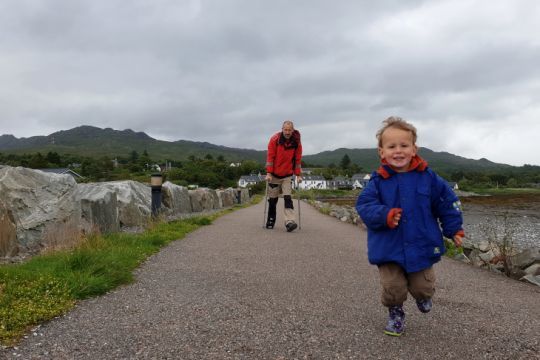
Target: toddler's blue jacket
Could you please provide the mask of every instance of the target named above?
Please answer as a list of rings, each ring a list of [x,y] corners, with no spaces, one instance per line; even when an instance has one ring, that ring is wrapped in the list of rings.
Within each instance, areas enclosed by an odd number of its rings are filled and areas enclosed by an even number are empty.
[[[383,165],[378,171],[373,173],[369,183],[359,196],[356,203],[356,209],[368,229],[368,258],[371,264],[379,265],[390,262],[398,263],[407,273],[416,272],[430,267],[439,260],[445,249],[442,234],[446,237],[451,238],[457,233],[462,232],[462,221],[461,205],[458,198],[446,182],[430,169],[424,161],[420,159],[426,165],[407,172],[395,172],[389,165]],[[398,226],[392,230],[387,224],[387,216],[392,208],[402,208],[401,219]]]

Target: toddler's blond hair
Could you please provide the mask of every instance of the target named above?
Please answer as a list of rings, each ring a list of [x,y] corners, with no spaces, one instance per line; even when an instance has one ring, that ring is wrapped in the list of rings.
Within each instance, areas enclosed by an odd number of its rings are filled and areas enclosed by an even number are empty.
[[[413,137],[413,144],[416,144],[417,136],[417,131],[415,127],[411,124],[402,119],[401,117],[392,116],[383,121],[383,127],[378,130],[376,134],[378,141],[378,147],[381,148],[382,146],[382,135],[386,129],[391,128],[396,128],[402,130],[411,132]]]

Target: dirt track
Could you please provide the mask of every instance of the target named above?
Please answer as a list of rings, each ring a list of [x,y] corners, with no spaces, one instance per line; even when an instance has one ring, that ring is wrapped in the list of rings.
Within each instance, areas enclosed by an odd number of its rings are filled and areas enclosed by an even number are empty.
[[[431,359],[435,358],[456,359],[482,358],[497,359],[540,359],[540,288],[511,280],[446,258],[436,266],[438,283],[433,312],[421,315],[411,299],[405,304],[407,332],[399,339],[382,335],[387,313],[379,302],[378,270],[366,260],[366,233],[359,228],[319,213],[303,202],[302,209],[302,229],[288,234],[281,224],[274,230],[262,230],[263,203],[232,213],[172,244],[153,257],[137,271],[137,281],[99,298],[80,303],[72,312],[37,329],[15,349],[0,350],[0,358],[47,359],[375,359]]]

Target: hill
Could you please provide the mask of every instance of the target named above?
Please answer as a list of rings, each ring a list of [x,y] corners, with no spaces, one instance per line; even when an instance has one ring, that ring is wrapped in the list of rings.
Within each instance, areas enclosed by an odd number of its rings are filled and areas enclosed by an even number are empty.
[[[432,168],[438,171],[446,171],[450,172],[459,170],[466,171],[494,171],[511,169],[514,166],[503,164],[495,163],[486,159],[474,160],[458,156],[445,152],[436,152],[426,148],[420,148],[419,153],[429,164]],[[302,158],[307,163],[316,165],[327,166],[331,164],[339,165],[344,155],[348,155],[352,162],[362,167],[363,171],[370,172],[374,170],[378,167],[380,162],[377,149],[356,149],[340,148],[335,150],[322,152],[314,155],[307,155]]]
[[[228,161],[253,160],[264,164],[267,151],[259,150],[232,148],[216,145],[206,142],[198,142],[183,140],[171,142],[154,139],[143,132],[136,132],[130,129],[122,130],[116,130],[109,128],[103,129],[91,126],[81,126],[72,129],[53,133],[47,136],[37,136],[26,138],[17,138],[12,135],[0,135],[0,152],[21,154],[40,152],[45,155],[49,151],[61,154],[69,154],[93,157],[107,156],[112,158],[117,157],[128,157],[134,150],[140,153],[147,151],[152,159],[159,160],[185,160],[192,156],[201,158],[208,154],[216,157],[221,155]],[[421,148],[419,152],[421,156],[425,158],[433,169],[446,172],[461,171],[496,172],[522,168],[492,162],[486,159],[474,160],[458,156],[445,152],[435,152],[427,148]],[[357,164],[366,172],[370,172],[378,167],[379,161],[376,149],[354,149],[341,148],[331,151],[326,151],[316,154],[303,156],[303,160],[310,165],[316,165],[327,166],[331,164],[339,165],[343,156],[347,154],[353,163]],[[536,172],[540,167],[534,166]]]
[[[108,156],[113,158],[118,156],[127,157],[134,150],[140,153],[147,151],[151,157],[157,160],[185,160],[191,156],[202,157],[209,154],[215,157],[222,155],[229,161],[239,161],[245,159],[251,159],[263,163],[266,152],[247,149],[241,149],[215,145],[205,142],[198,142],[183,140],[172,142],[157,140],[142,132],[135,132],[129,129],[120,131],[109,128],[103,129],[91,126],[81,126],[72,129],[53,133],[47,136],[37,136],[18,139],[11,135],[0,135],[0,151],[19,154],[37,152],[45,153],[52,151],[61,154],[68,154],[81,155],[93,157]]]

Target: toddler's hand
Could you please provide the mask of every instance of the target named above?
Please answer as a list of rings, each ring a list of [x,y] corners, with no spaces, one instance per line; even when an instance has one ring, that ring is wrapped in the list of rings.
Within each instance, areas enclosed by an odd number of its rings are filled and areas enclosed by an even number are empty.
[[[462,236],[458,235],[454,235],[453,239],[454,243],[458,248],[462,246]]]
[[[399,224],[399,222],[401,218],[401,212],[396,212],[396,214],[394,216],[392,220],[394,225],[394,226],[398,226]]]

